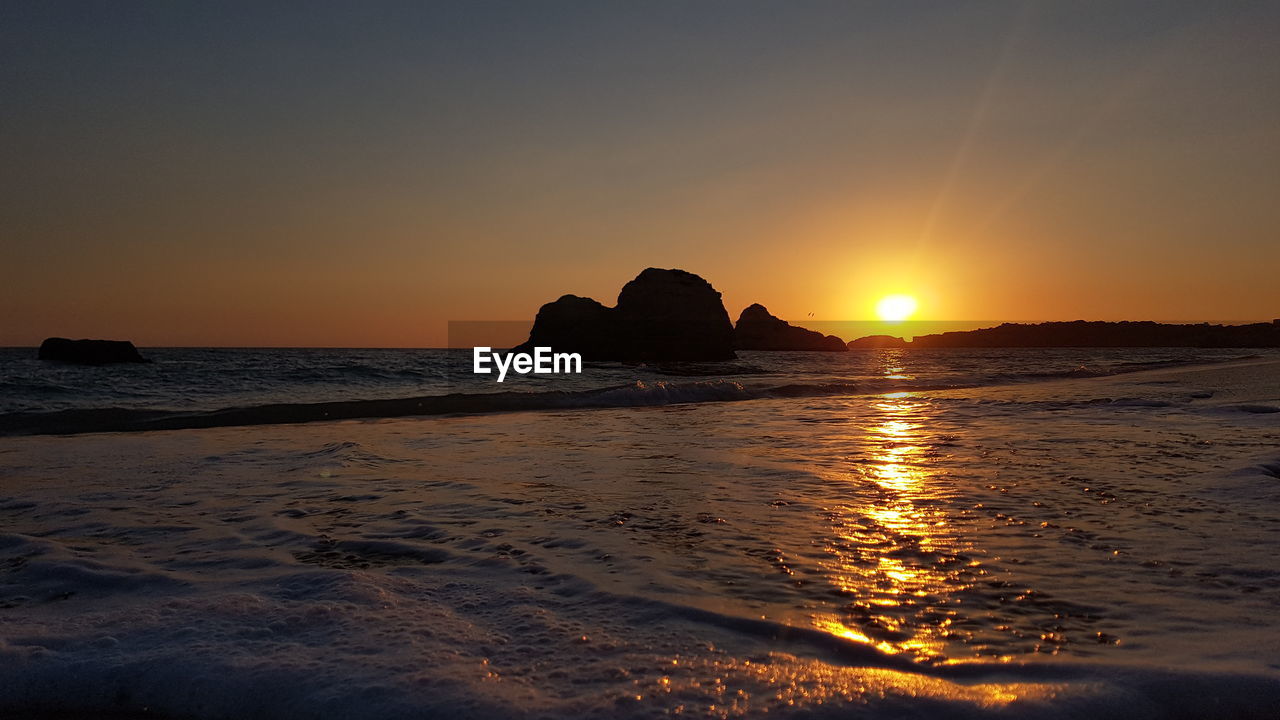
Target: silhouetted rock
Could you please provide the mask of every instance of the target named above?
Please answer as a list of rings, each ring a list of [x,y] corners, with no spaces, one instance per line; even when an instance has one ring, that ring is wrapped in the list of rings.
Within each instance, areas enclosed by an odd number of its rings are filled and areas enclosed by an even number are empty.
[[[558,352],[578,352],[587,360],[664,361],[710,361],[734,359],[733,330],[719,292],[699,276],[681,270],[648,268],[621,289],[616,307],[609,308],[589,298],[567,295],[540,308],[528,340],[514,350],[529,353],[535,346],[549,347]]]
[[[150,361],[140,355],[134,345],[128,341],[94,340],[83,339],[77,340],[54,337],[43,341],[38,352],[38,359],[79,364],[98,365],[117,363],[145,363]]]
[[[733,348],[732,324],[722,302],[720,293],[708,282],[697,275],[681,270],[648,268],[621,289],[616,309],[623,333],[628,340],[628,357],[636,359],[674,360],[727,360],[736,358]]]
[[[901,348],[906,347],[910,344],[900,337],[885,335],[874,335],[859,338],[849,342],[846,346],[850,349],[883,348]]]
[[[1256,323],[1243,325],[1167,324],[1148,321],[1132,322],[1073,321],[1032,324],[1005,323],[996,327],[918,336],[901,347],[950,348],[1067,347],[1162,347],[1249,348],[1280,347],[1280,323]],[[852,341],[851,347],[877,347],[861,344],[879,336]]]
[[[592,299],[573,295],[564,295],[555,301],[542,306],[537,315],[528,341],[516,349],[523,352],[530,352],[532,347],[550,347],[559,352],[579,352],[584,358],[601,359],[617,357],[621,353],[620,339],[615,329],[614,311]]]
[[[759,304],[752,304],[742,311],[734,330],[735,347],[740,350],[797,351],[846,351],[845,342],[839,338],[792,325],[770,314],[766,308]]]

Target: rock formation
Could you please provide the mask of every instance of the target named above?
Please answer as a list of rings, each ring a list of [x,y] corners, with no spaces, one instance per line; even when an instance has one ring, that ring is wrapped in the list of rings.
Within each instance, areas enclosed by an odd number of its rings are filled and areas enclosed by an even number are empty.
[[[735,347],[740,350],[796,351],[847,351],[845,343],[839,338],[792,325],[770,314],[766,308],[759,304],[752,304],[742,311],[734,330]]]
[[[873,336],[852,341],[849,347],[978,348],[1049,347],[1163,347],[1246,348],[1280,347],[1280,323],[1256,323],[1243,325],[1167,324],[1148,321],[1133,322],[1072,321],[1031,324],[1007,323],[995,327],[918,336],[908,343],[893,337],[899,344],[876,344],[881,336]]]
[[[909,343],[900,337],[885,335],[873,335],[860,338],[851,341],[846,345],[850,349],[881,348],[899,348],[908,347]]]
[[[701,277],[683,270],[648,268],[622,288],[615,307],[609,308],[590,298],[566,295],[541,307],[527,341],[514,350],[531,353],[533,347],[546,346],[557,352],[578,352],[587,360],[659,361],[716,361],[734,359],[733,329],[719,293]]]
[[[53,337],[43,341],[38,352],[38,359],[88,365],[99,365],[117,363],[144,363],[150,361],[141,356],[133,344],[128,341],[94,340],[85,339],[75,340]]]

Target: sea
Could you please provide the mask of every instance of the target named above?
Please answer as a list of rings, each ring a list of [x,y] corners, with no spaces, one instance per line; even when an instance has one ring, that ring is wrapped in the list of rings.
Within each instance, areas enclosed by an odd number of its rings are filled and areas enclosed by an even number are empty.
[[[37,362],[33,348],[0,349],[0,714],[6,717],[313,718],[650,718],[665,717],[942,718],[1273,718],[1280,696],[1280,351],[1233,349],[890,349],[829,353],[743,352],[735,362],[667,364],[588,363],[578,375],[474,375],[469,350],[231,349],[143,348],[152,364],[83,367]]]
[[[61,418],[75,422],[72,430],[96,430],[95,419],[105,411],[137,412],[139,417],[185,416],[234,408],[247,410],[281,404],[314,404],[430,398],[420,412],[492,412],[533,408],[634,406],[783,397],[863,395],[897,391],[926,391],[1075,377],[1095,377],[1158,367],[1274,355],[1274,350],[1168,348],[966,349],[920,349],[847,352],[740,352],[738,361],[714,363],[588,363],[582,373],[520,374],[512,371],[499,383],[497,373],[476,374],[471,349],[281,349],[259,348],[145,348],[150,363],[86,366],[40,361],[34,348],[0,348],[0,432],[17,433],[39,431],[42,419]],[[370,405],[371,418],[380,406]]]

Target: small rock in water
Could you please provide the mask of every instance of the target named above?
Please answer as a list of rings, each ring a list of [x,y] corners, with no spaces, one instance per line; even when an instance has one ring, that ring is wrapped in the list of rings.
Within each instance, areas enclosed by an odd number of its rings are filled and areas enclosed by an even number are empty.
[[[121,341],[89,339],[72,340],[58,337],[51,337],[43,341],[38,352],[38,359],[43,360],[89,365],[99,365],[119,363],[146,363],[151,361],[140,355],[135,346],[130,341]]]

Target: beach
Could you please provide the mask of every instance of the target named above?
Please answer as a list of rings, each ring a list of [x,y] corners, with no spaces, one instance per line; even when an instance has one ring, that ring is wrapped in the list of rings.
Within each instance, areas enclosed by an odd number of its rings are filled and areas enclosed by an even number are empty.
[[[1280,716],[1280,169],[1280,2],[418,2],[86,3],[0,2],[4,123],[0,152],[0,720],[644,720],[666,718],[821,720],[1273,720]]]
[[[9,716],[112,713],[197,718],[600,717],[850,717],[1268,717],[1280,698],[1280,567],[1271,551],[1280,540],[1280,360],[1263,355],[1222,362],[978,386],[664,404],[144,432],[0,438],[0,708]]]

